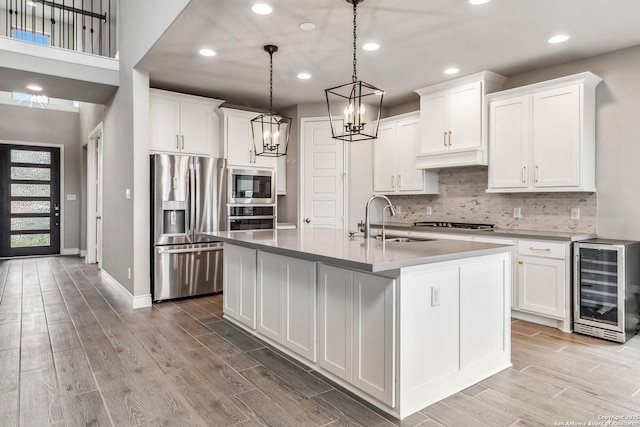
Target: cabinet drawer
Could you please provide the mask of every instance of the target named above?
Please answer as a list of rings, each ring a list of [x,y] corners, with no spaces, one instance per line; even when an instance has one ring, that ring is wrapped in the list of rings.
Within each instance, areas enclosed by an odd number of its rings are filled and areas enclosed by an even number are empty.
[[[526,255],[542,257],[564,259],[566,256],[566,245],[562,243],[554,243],[546,241],[540,241],[522,240],[518,242],[518,251],[520,255]]]

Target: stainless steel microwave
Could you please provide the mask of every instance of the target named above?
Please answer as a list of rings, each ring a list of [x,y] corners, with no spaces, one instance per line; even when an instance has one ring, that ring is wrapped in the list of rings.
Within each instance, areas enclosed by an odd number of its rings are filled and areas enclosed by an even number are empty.
[[[228,191],[227,204],[276,204],[275,178],[275,172],[271,170],[235,169],[228,169]]]

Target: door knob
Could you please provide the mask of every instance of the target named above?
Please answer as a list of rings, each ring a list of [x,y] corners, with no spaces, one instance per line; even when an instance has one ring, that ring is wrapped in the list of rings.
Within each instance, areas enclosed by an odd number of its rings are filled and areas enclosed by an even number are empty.
[[[305,218],[305,223],[310,223],[311,222],[310,218]]]

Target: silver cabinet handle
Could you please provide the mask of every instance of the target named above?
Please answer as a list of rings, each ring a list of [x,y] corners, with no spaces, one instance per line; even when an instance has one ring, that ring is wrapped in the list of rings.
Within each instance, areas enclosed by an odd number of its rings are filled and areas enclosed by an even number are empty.
[[[445,131],[444,132],[443,139],[443,143],[446,148],[447,145],[447,133],[449,132]]]
[[[448,134],[448,145],[450,148],[452,144],[451,141],[452,131],[449,131]]]
[[[552,250],[549,248],[539,248],[531,246],[529,249],[535,251],[540,251],[549,252]]]
[[[394,189],[395,191],[396,185],[396,179],[395,175],[392,175],[392,189]]]
[[[180,135],[176,134],[176,149],[179,149],[179,136]]]
[[[182,147],[180,148],[184,149],[185,145],[185,139],[183,134],[182,137]]]
[[[537,164],[534,169],[534,182],[537,183],[539,178],[539,168]]]
[[[311,222],[310,218],[305,218],[305,223],[307,223],[307,224]]]
[[[398,188],[401,189],[402,187],[402,177],[400,173],[398,176]]]
[[[522,183],[525,183],[526,181],[526,166],[522,166]]]

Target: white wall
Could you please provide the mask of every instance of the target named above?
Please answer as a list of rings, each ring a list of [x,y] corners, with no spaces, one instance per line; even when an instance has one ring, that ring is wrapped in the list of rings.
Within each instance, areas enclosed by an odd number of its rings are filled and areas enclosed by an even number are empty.
[[[72,251],[80,247],[80,209],[81,197],[80,178],[81,174],[80,163],[81,144],[79,138],[79,114],[75,112],[59,111],[37,107],[16,106],[0,104],[0,140],[30,143],[59,144],[64,146],[64,194],[61,194],[61,200],[64,204],[63,220],[64,228],[64,246],[61,246],[61,251],[67,250]],[[73,194],[77,196],[75,201],[64,200],[66,194]]]

